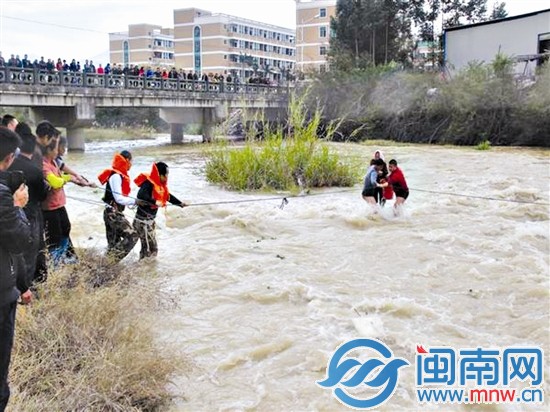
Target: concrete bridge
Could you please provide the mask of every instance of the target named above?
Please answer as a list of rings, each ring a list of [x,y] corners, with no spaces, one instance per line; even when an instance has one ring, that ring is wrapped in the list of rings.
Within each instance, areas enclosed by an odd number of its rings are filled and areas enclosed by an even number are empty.
[[[1,67],[0,72],[0,106],[21,106],[30,108],[32,121],[36,122],[47,119],[56,126],[66,128],[70,150],[84,150],[84,140],[83,129],[93,124],[96,108],[121,107],[146,107],[159,108],[161,118],[171,125],[171,143],[181,143],[183,139],[183,125],[188,124],[202,124],[204,140],[212,140],[214,126],[228,117],[231,110],[242,109],[253,112],[261,112],[266,120],[283,119],[286,115],[290,90],[285,87],[278,87],[255,84],[215,83],[188,80],[147,78],[133,76],[94,74],[76,72],[53,72],[7,67]]]

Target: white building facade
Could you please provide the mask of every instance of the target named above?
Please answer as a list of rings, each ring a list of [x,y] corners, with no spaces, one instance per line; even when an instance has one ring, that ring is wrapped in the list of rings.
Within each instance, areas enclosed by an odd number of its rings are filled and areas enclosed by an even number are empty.
[[[547,9],[522,15],[496,20],[445,29],[444,35],[444,60],[447,67],[451,70],[458,70],[475,61],[488,63],[492,61],[499,52],[513,58],[517,61],[515,71],[527,75],[534,74],[536,67],[541,64],[547,57],[543,55],[550,52],[550,9]]]

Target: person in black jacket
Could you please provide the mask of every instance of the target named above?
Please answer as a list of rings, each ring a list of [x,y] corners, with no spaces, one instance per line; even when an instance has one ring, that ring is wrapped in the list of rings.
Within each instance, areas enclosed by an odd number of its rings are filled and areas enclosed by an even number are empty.
[[[137,210],[133,225],[140,238],[141,244],[140,259],[156,256],[158,252],[158,247],[155,232],[155,219],[158,209],[167,205],[167,202],[183,208],[188,205],[169,193],[167,184],[168,176],[168,166],[162,162],[153,163],[152,169],[150,174],[141,173],[134,181],[139,188],[137,199]]]
[[[9,399],[8,373],[14,335],[16,306],[20,293],[23,304],[32,300],[32,292],[28,289],[24,268],[20,261],[20,254],[30,245],[31,239],[30,226],[22,210],[28,200],[28,190],[24,183],[17,187],[11,187],[13,183],[11,176],[7,171],[14,159],[21,140],[16,133],[4,127],[0,127],[0,411],[4,411]]]
[[[43,151],[53,140],[58,138],[62,133],[57,129],[48,121],[44,120],[39,123],[36,128],[36,136],[37,144],[32,159],[36,166],[42,169],[43,165]]]
[[[40,282],[45,280],[47,275],[47,268],[45,252],[44,223],[41,203],[45,198],[50,188],[44,179],[42,169],[38,167],[32,160],[37,142],[29,126],[25,123],[18,123],[16,131],[22,140],[22,144],[20,148],[21,152],[15,159],[9,170],[12,171],[22,171],[24,175],[29,194],[29,201],[24,209],[25,214],[30,224],[33,241],[31,247],[27,248],[23,255],[26,267],[27,278],[32,282],[36,281]]]

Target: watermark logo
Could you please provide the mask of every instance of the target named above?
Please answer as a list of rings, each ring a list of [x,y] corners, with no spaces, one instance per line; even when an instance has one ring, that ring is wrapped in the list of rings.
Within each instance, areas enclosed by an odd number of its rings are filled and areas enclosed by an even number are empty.
[[[416,346],[416,390],[417,400],[421,403],[453,403],[471,404],[494,403],[540,403],[544,402],[543,379],[543,350],[535,347],[509,347],[504,349],[490,348],[457,349],[450,347],[432,347],[427,350],[422,346]]]
[[[329,361],[327,369],[327,376],[325,380],[316,382],[320,387],[332,389],[335,397],[346,406],[358,409],[369,409],[377,407],[387,401],[395,391],[399,376],[399,369],[404,366],[408,366],[409,362],[402,358],[394,357],[392,351],[382,342],[372,339],[355,339],[342,344],[335,352]],[[372,396],[360,397],[350,394],[350,389],[357,388],[363,388],[365,386],[372,390]],[[368,359],[362,362],[348,353],[352,351],[360,351],[368,355]]]

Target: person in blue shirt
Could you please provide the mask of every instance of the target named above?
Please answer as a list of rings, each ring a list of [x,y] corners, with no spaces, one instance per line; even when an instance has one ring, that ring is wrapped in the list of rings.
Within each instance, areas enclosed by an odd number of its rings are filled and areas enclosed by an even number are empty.
[[[379,186],[378,185],[377,180],[380,172],[384,166],[384,161],[381,159],[372,159],[369,167],[366,174],[362,194],[364,200],[375,209],[377,204],[376,195],[376,191]]]

